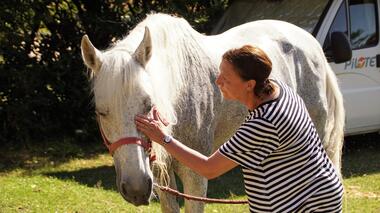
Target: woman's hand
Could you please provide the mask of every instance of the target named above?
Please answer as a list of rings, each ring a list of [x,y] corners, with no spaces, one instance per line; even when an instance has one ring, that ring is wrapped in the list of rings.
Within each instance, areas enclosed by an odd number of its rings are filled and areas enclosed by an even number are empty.
[[[162,144],[165,134],[163,130],[165,125],[162,121],[156,108],[154,108],[153,111],[153,118],[148,118],[147,116],[143,115],[136,115],[135,120],[136,128],[144,134],[151,140],[160,143],[158,144]]]
[[[209,179],[214,178],[224,173],[237,166],[238,164],[223,155],[217,150],[210,158],[186,146],[177,140],[173,138],[169,145],[165,144],[165,148],[168,153],[180,162],[187,166],[199,174]],[[163,141],[165,134],[164,130],[164,126],[167,126],[169,123],[163,118],[159,114],[156,108],[153,108],[153,118],[150,118],[144,115],[136,115],[135,122],[137,129],[143,133],[152,140],[164,146],[164,141]]]

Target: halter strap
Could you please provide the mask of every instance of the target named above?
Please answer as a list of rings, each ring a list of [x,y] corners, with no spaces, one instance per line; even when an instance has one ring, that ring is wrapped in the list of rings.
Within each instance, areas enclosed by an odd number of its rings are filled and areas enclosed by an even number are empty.
[[[98,125],[101,133],[104,145],[108,148],[109,152],[112,156],[117,149],[123,145],[136,144],[142,146],[148,154],[150,159],[150,163],[156,160],[156,157],[152,149],[152,142],[150,141],[146,141],[140,138],[136,137],[128,137],[122,138],[117,141],[113,143],[110,142],[105,135],[102,128],[100,120],[98,115],[96,116]],[[166,127],[170,124],[167,120],[161,117],[159,111],[158,111],[156,106],[153,106],[150,113],[152,113],[154,117],[155,120],[160,120]]]
[[[122,138],[117,141],[113,143],[110,142],[105,135],[103,131],[99,117],[97,115],[97,121],[102,137],[104,145],[108,148],[110,155],[113,156],[114,152],[120,147],[123,145],[136,144],[142,146],[149,155],[150,160],[151,162],[155,160],[156,158],[155,154],[152,151],[152,144],[150,141],[148,142],[140,138],[136,137],[128,137]]]

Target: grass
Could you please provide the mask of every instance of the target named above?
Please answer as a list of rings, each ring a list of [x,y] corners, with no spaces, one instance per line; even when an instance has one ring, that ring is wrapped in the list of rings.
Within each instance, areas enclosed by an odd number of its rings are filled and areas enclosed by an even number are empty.
[[[124,201],[121,196],[117,193],[115,183],[115,173],[112,164],[112,159],[101,145],[91,145],[84,146],[74,145],[68,141],[64,141],[21,150],[10,149],[0,151],[0,212],[116,212],[160,212],[159,202],[155,200],[148,206],[136,207]],[[345,192],[344,205],[344,212],[380,212],[380,136],[376,134],[369,134],[364,136],[355,136],[346,138],[343,156],[343,168]],[[234,169],[225,175],[209,182],[208,196],[214,198],[245,199],[242,178],[239,169]],[[248,212],[248,207],[244,205],[207,204],[204,212],[232,212],[236,213],[243,212]]]
[[[346,190],[345,197],[344,209],[348,212],[372,213],[372,212],[376,213],[380,212],[380,134],[368,134],[356,136],[348,137],[345,144],[343,156],[343,169],[345,192]]]

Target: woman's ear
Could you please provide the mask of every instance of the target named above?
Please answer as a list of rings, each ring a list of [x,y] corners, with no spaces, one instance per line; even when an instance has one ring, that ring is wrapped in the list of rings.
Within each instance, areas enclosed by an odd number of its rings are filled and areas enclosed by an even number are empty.
[[[256,83],[256,81],[252,79],[250,80],[248,80],[247,83],[247,88],[246,86],[247,91],[253,91],[255,87]]]

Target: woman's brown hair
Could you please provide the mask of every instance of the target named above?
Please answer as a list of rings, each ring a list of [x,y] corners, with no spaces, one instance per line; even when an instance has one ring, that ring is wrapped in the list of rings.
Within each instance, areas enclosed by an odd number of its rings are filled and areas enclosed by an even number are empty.
[[[222,59],[225,60],[235,67],[235,69],[240,77],[245,81],[252,80],[256,80],[256,85],[254,89],[255,96],[261,97],[265,94],[266,95],[270,95],[274,90],[273,86],[268,79],[272,69],[272,62],[264,51],[257,47],[249,45],[244,45],[243,47],[235,49],[231,49],[224,53]]]

